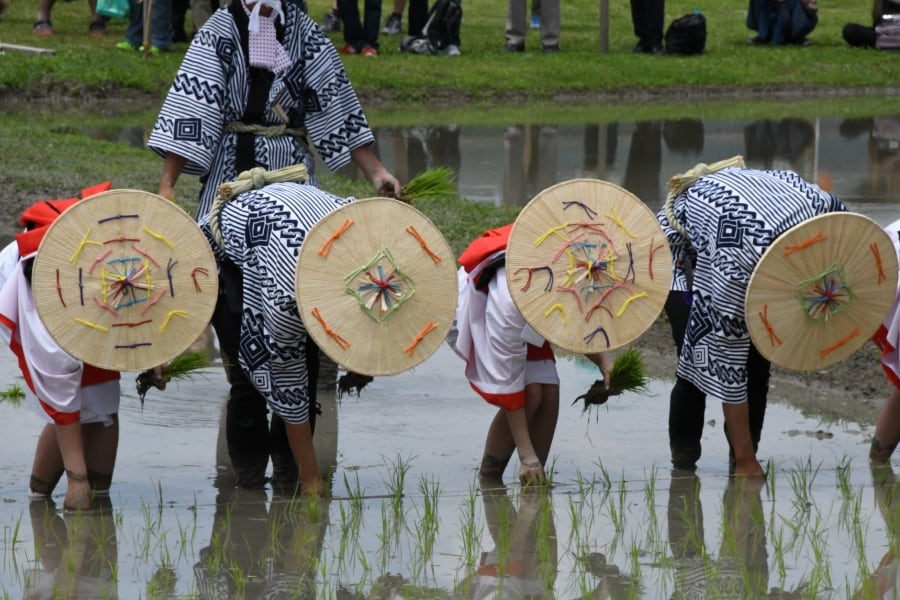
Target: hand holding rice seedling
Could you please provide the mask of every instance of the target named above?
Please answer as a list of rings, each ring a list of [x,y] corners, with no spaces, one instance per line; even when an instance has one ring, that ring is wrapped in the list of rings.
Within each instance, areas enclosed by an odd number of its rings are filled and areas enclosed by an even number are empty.
[[[430,169],[413,178],[407,185],[403,186],[397,199],[408,204],[413,204],[418,200],[425,198],[435,198],[455,196],[457,192],[454,182],[455,174],[451,169],[444,167]],[[389,197],[393,197],[392,193],[382,188],[379,192]]]
[[[649,380],[643,358],[639,351],[634,348],[628,348],[617,355],[610,372],[608,388],[606,380],[600,379],[595,381],[586,393],[577,397],[573,404],[583,400],[585,412],[592,406],[605,404],[611,396],[619,395],[626,391],[633,391],[640,392],[645,391]]]
[[[210,361],[205,351],[189,351],[178,356],[164,366],[159,374],[153,369],[148,369],[140,373],[136,379],[136,386],[142,408],[147,393],[152,386],[164,391],[167,381],[175,379],[188,379],[192,377],[194,371],[209,366]]]

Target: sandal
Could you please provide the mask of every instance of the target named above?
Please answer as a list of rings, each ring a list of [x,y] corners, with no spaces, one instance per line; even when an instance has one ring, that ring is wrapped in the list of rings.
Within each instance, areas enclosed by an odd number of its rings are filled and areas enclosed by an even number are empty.
[[[89,27],[89,34],[93,36],[105,36],[107,33],[107,27],[106,22],[103,18],[90,22]]]
[[[33,29],[34,33],[38,35],[50,36],[55,35],[55,31],[50,20],[48,19],[40,19],[34,22]]]

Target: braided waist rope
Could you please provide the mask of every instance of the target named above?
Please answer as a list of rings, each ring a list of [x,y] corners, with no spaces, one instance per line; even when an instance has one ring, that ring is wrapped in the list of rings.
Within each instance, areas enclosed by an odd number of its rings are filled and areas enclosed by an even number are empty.
[[[248,190],[259,189],[273,183],[284,182],[298,182],[303,183],[309,180],[308,170],[305,165],[299,164],[280,169],[268,171],[260,166],[240,173],[236,181],[225,183],[219,186],[217,193],[210,210],[210,228],[216,243],[220,249],[224,249],[224,241],[220,226],[220,214],[225,203],[234,197]]]

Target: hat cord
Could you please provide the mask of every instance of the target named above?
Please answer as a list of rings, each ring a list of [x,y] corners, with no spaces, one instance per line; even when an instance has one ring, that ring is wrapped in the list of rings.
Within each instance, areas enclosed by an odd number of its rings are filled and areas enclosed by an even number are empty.
[[[259,189],[273,183],[286,182],[295,182],[304,183],[309,180],[308,168],[303,164],[297,164],[275,170],[269,171],[261,167],[257,167],[241,172],[235,181],[224,183],[219,186],[209,214],[209,224],[214,239],[219,248],[224,250],[224,241],[220,225],[220,214],[225,203],[245,191]]]
[[[745,166],[743,156],[737,155],[736,156],[711,164],[699,163],[687,172],[673,176],[668,183],[669,192],[664,205],[664,209],[669,225],[685,239],[687,243],[691,240],[684,225],[675,218],[673,206],[675,197],[692,186],[699,178],[728,168]]]

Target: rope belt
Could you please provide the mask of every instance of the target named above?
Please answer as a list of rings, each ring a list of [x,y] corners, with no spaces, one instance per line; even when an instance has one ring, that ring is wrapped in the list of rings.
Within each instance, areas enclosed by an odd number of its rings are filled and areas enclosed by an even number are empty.
[[[260,136],[267,137],[275,137],[287,135],[298,138],[306,144],[307,136],[307,131],[304,127],[295,128],[291,128],[284,125],[269,125],[249,124],[239,121],[233,121],[226,124],[223,129],[227,133],[249,133]]]

